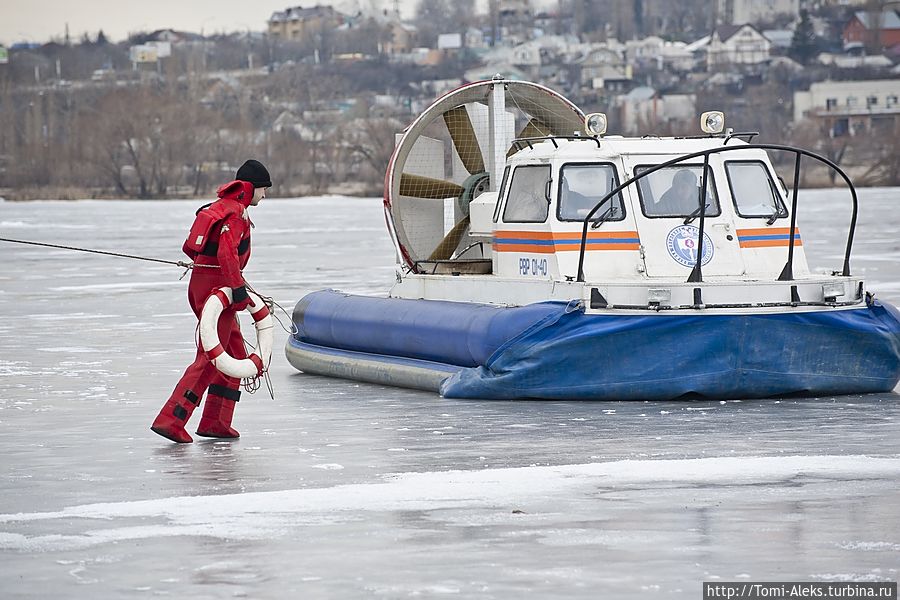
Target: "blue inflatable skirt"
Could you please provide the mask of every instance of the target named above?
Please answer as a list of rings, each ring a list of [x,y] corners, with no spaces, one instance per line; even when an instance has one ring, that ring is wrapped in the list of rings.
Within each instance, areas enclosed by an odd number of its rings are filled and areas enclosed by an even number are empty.
[[[580,302],[543,302],[522,307],[504,308],[480,304],[354,296],[322,290],[305,296],[296,306],[293,318],[299,332],[288,340],[287,356],[297,369],[375,382],[436,390],[451,398],[511,399],[666,400],[688,395],[719,399],[775,397],[792,394],[817,395],[892,391],[900,379],[900,314],[894,307],[873,301],[861,308],[780,314],[711,315],[702,313],[664,312],[641,315],[586,315]],[[342,367],[322,369],[296,357],[301,353],[325,359]]]

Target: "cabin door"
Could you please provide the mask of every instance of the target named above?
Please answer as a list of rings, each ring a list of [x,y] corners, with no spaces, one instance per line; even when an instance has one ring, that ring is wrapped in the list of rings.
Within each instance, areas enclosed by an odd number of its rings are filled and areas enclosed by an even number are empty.
[[[659,170],[629,186],[647,274],[651,277],[675,277],[687,279],[697,261],[698,250],[702,251],[702,272],[704,276],[742,276],[745,270],[734,225],[734,211],[726,183],[715,176],[720,161],[714,155],[710,161],[710,171],[706,202],[702,250],[699,241],[699,200],[703,161],[700,159]],[[625,164],[628,176],[637,175],[655,165],[668,160],[672,156],[627,157]]]

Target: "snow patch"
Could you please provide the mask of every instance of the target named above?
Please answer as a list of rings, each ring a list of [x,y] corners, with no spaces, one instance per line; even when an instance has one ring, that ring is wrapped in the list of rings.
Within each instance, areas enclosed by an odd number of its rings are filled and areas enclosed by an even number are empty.
[[[360,512],[415,511],[478,508],[489,506],[521,506],[528,502],[590,494],[629,485],[672,484],[733,487],[750,483],[778,483],[797,476],[833,481],[876,479],[896,480],[900,474],[900,458],[881,458],[862,456],[791,456],[783,457],[730,457],[672,460],[629,460],[586,464],[395,474],[376,482],[290,490],[195,497],[174,497],[139,501],[80,505],[53,512],[0,514],[0,523],[15,524],[59,519],[66,528],[72,519],[92,519],[107,522],[135,519],[153,519],[156,523],[89,530],[80,535],[47,534],[29,537],[0,530],[0,548],[20,550],[51,550],[81,548],[115,541],[172,536],[208,536],[221,539],[265,539],[281,535],[301,524],[344,521],[360,518]],[[325,463],[314,468],[341,469],[341,464]],[[824,574],[815,577],[825,579],[831,576]]]

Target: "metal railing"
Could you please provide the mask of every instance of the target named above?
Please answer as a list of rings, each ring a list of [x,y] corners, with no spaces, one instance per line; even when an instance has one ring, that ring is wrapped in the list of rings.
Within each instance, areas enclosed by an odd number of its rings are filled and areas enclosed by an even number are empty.
[[[549,141],[553,144],[554,148],[558,149],[559,147],[557,140],[574,141],[590,141],[596,143],[597,147],[601,147],[600,139],[593,136],[569,135],[549,135],[545,136],[522,138],[516,138],[511,143],[518,151],[523,148],[522,144],[533,150],[533,143]]]
[[[686,282],[702,282],[702,271],[703,241],[706,207],[705,199],[708,185],[709,159],[710,155],[736,151],[760,149],[795,153],[794,175],[790,216],[791,220],[787,260],[777,281],[793,281],[793,263],[797,205],[799,186],[801,157],[807,156],[826,165],[836,172],[847,183],[852,199],[852,213],[845,253],[842,276],[850,276],[850,254],[857,221],[858,200],[855,188],[847,175],[837,164],[822,156],[806,150],[792,146],[775,144],[745,144],[743,145],[717,147],[681,156],[654,166],[629,179],[611,191],[594,206],[584,219],[578,262],[577,281],[584,282],[585,278],[583,270],[587,239],[588,227],[592,218],[603,205],[619,194],[627,187],[659,170],[694,158],[703,157],[704,163],[700,193],[698,198],[699,218],[699,235],[696,262]]]

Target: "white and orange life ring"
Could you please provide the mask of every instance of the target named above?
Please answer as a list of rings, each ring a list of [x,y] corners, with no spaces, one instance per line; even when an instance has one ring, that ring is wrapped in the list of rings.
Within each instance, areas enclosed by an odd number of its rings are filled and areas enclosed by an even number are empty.
[[[220,372],[227,376],[244,379],[258,376],[268,368],[271,359],[273,344],[273,321],[269,309],[263,300],[252,291],[248,291],[251,303],[247,308],[253,318],[257,336],[257,351],[245,359],[234,358],[225,351],[219,338],[217,327],[220,315],[232,302],[232,287],[222,287],[214,291],[207,299],[202,309],[199,326],[201,346],[209,359]]]

